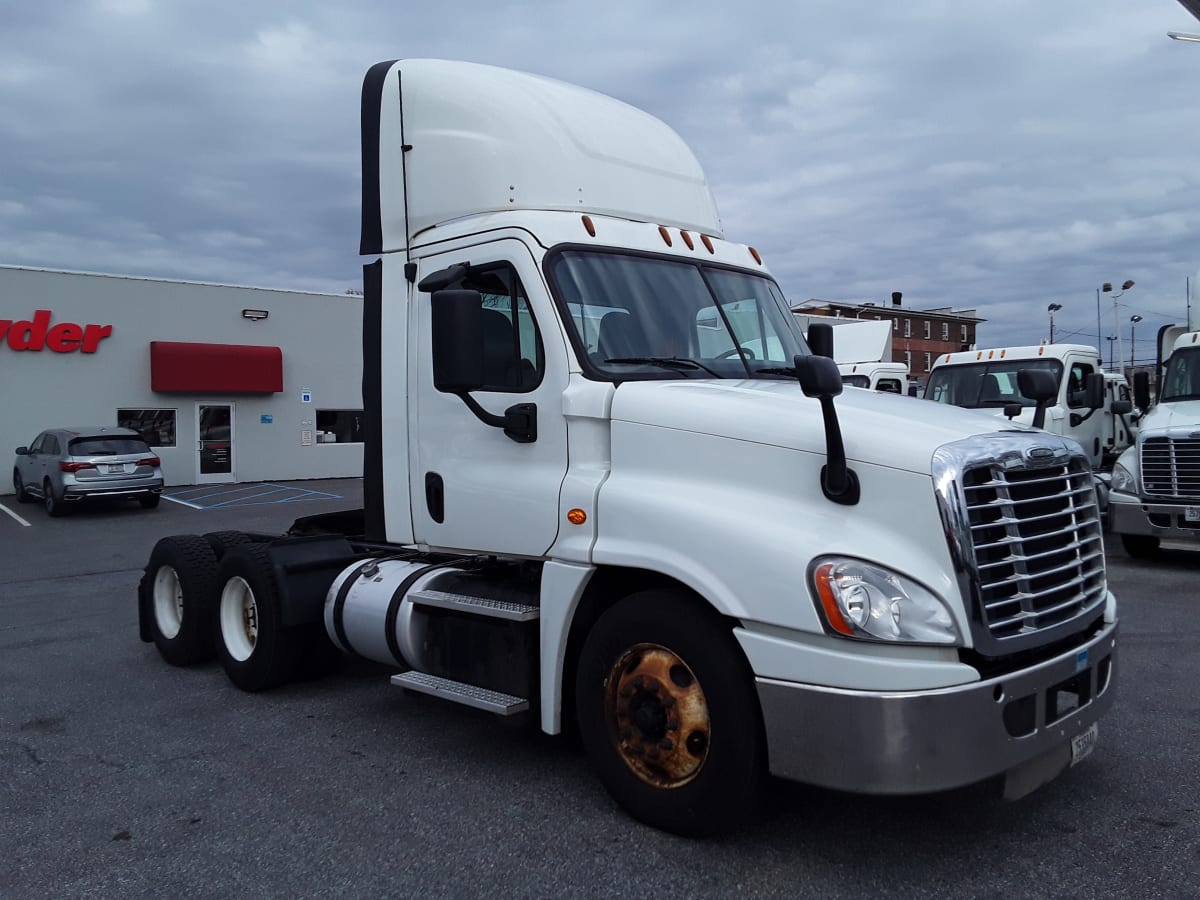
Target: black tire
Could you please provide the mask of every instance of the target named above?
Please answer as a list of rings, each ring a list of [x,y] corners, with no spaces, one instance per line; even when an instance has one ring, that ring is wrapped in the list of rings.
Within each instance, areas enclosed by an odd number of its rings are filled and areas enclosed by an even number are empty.
[[[141,507],[145,509],[154,509],[158,507],[160,503],[160,494],[149,494],[139,497],[138,501]]]
[[[33,502],[33,497],[28,492],[18,471],[14,468],[13,477],[13,483],[16,502],[25,504]]]
[[[211,659],[215,653],[213,638],[215,618],[217,560],[209,545],[203,538],[193,535],[180,535],[160,539],[153,548],[139,586],[140,611],[145,633],[154,642],[162,658],[171,665],[186,666]]]
[[[228,551],[236,547],[247,545],[256,542],[248,533],[232,530],[225,530],[207,533],[203,536],[212,547],[218,559],[222,559]]]
[[[218,568],[219,598],[217,612],[217,654],[227,675],[234,684],[244,691],[257,692],[280,686],[293,678],[305,644],[304,629],[283,627],[280,598],[267,546],[258,542],[232,548],[222,559]]]
[[[64,515],[66,511],[66,502],[55,497],[51,484],[48,479],[43,482],[43,505],[49,517],[60,517]]]
[[[581,649],[576,678],[576,714],[582,742],[606,789],[619,804],[641,822],[677,834],[698,835],[730,830],[756,810],[766,772],[765,742],[753,675],[728,626],[703,606],[701,601],[676,591],[654,590],[633,594],[605,612],[593,626]]]
[[[1153,559],[1158,555],[1160,547],[1160,539],[1154,536],[1146,535],[1122,534],[1120,536],[1122,545],[1128,555],[1136,559]]]

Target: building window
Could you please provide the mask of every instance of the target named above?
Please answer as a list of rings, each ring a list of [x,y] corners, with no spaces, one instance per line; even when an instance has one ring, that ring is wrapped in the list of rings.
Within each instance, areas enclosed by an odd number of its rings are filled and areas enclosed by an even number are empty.
[[[931,339],[931,322],[927,320],[923,323],[924,337],[926,339]]]
[[[949,332],[950,326],[948,322],[943,322],[941,330],[941,338],[944,342],[949,340]]]
[[[968,326],[964,323],[961,327],[961,341],[965,343],[968,339]]]
[[[912,362],[912,356],[911,351],[905,349],[904,354],[904,360],[906,368],[911,372]]]
[[[897,319],[892,319],[893,329],[894,334],[898,332],[899,320]]]
[[[316,410],[316,428],[318,432],[318,443],[362,443],[364,439],[363,431],[365,419],[363,410]]]
[[[904,327],[903,336],[907,338],[911,336],[911,319],[904,319]]]
[[[175,447],[177,439],[177,409],[167,409],[123,408],[116,410],[117,425],[138,432],[142,439],[151,447]]]
[[[924,371],[929,372],[931,368],[931,352],[924,352]]]

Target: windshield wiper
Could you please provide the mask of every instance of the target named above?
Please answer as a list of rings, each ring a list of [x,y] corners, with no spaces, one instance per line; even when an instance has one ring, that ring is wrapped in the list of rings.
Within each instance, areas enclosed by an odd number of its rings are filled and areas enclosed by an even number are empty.
[[[757,368],[753,370],[754,374],[783,375],[793,377],[797,377],[797,372],[795,367],[764,367],[762,368]]]
[[[610,358],[603,361],[607,364],[629,364],[654,365],[673,370],[690,370],[701,369],[716,378],[724,377],[708,367],[694,360],[676,357],[627,357],[623,358]]]

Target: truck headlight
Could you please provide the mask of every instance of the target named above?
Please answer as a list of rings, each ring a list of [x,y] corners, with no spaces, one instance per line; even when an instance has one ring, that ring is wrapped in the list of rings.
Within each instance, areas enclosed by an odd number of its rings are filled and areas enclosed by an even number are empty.
[[[1119,462],[1114,465],[1111,483],[1113,490],[1133,494],[1137,494],[1137,483],[1132,473],[1124,466]]]
[[[959,633],[947,605],[929,590],[898,573],[851,558],[833,557],[817,560],[811,576],[825,622],[832,632],[842,636],[864,640],[946,645],[960,643]]]

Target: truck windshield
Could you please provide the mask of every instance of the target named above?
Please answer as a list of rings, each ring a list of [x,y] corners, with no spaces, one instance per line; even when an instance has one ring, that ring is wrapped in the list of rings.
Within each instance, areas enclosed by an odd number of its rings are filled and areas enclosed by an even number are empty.
[[[1158,401],[1163,402],[1200,399],[1200,346],[1194,349],[1177,350],[1173,353],[1167,363],[1161,394]]]
[[[1036,407],[1036,402],[1022,394],[1018,387],[1018,372],[1023,369],[1039,369],[1051,372],[1060,384],[1063,369],[1062,362],[1053,359],[1023,360],[1013,359],[937,367],[930,374],[925,394],[925,399],[966,408],[998,408],[1017,402],[1023,407]]]
[[[616,380],[648,378],[711,378],[782,377],[796,355],[810,353],[776,283],[761,275],[669,258],[571,249],[553,255],[548,266],[551,285],[562,310],[572,341],[588,376]]]

